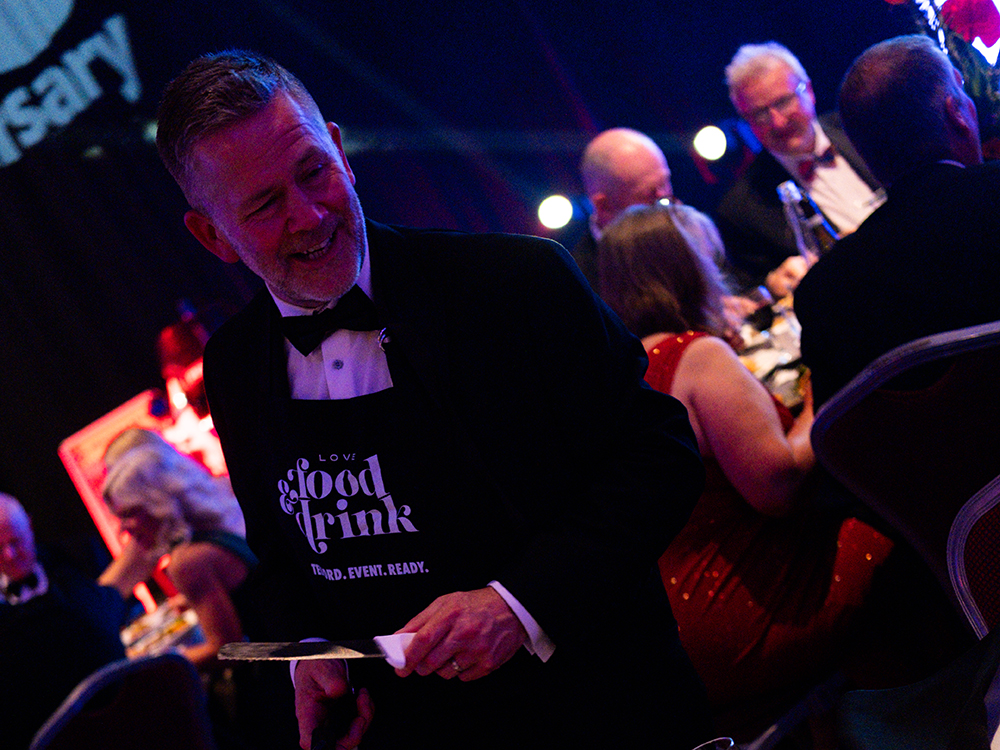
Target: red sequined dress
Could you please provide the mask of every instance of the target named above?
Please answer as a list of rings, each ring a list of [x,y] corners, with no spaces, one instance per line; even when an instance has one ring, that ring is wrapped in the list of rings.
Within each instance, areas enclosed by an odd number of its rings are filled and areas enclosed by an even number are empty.
[[[679,625],[681,640],[708,689],[711,700],[717,706],[821,679],[870,587],[873,574],[892,548],[892,542],[862,521],[825,514],[803,496],[791,516],[776,519],[757,512],[739,495],[713,458],[705,458],[707,485],[690,519],[660,559],[660,571]],[[688,344],[705,334],[691,332],[665,337],[652,349],[646,379],[653,388],[669,393],[676,368]],[[786,432],[792,424],[792,415],[776,401]]]

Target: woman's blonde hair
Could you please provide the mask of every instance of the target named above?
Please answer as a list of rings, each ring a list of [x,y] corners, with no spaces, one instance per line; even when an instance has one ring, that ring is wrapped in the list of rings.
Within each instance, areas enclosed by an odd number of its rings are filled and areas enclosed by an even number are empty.
[[[105,453],[107,472],[103,487],[103,496],[110,509],[117,515],[138,507],[159,522],[159,541],[168,546],[190,540],[193,531],[225,530],[245,537],[245,526],[241,510],[226,478],[215,478],[200,464],[193,459],[180,453],[157,434],[147,430],[130,428],[119,435],[109,446]]]

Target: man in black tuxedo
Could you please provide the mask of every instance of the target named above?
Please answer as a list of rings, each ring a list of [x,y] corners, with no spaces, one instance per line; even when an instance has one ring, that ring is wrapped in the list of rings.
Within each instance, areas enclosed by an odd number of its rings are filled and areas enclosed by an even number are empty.
[[[853,231],[881,200],[880,185],[843,133],[836,115],[817,117],[812,83],[798,59],[785,47],[775,42],[740,47],[725,70],[731,102],[763,147],[723,197],[716,214],[717,223],[741,289],[765,284],[777,299],[790,294],[806,271],[806,261],[801,257],[776,190],[779,184],[792,178],[815,202],[840,235]]]
[[[225,262],[243,261],[268,287],[210,340],[205,353],[205,378],[210,407],[247,525],[247,538],[261,562],[253,580],[259,617],[246,621],[252,639],[351,638],[403,631],[414,635],[396,674],[383,663],[299,662],[294,672],[296,710],[303,748],[338,700],[356,711],[337,747],[396,748],[615,746],[688,748],[706,739],[705,703],[699,683],[682,649],[654,563],[672,536],[684,523],[701,489],[702,472],[693,435],[680,404],[645,387],[643,349],[593,294],[564,249],[544,239],[393,228],[364,219],[337,125],[325,122],[303,84],[270,59],[233,51],[199,58],[167,87],[159,112],[158,149],[192,206],[184,221],[197,239]]]
[[[812,371],[813,392],[817,405],[828,399],[876,357],[897,346],[923,336],[1000,319],[1000,298],[995,289],[1000,273],[1000,170],[997,163],[983,165],[976,108],[964,91],[962,76],[929,38],[919,35],[895,38],[868,49],[849,69],[840,88],[839,109],[849,136],[880,180],[888,186],[888,199],[853,234],[840,240],[808,273],[795,294],[795,310],[802,325],[801,354]]]
[[[0,493],[0,676],[0,720],[4,747],[26,748],[34,735],[80,681],[105,664],[126,657],[118,632],[126,620],[126,604],[115,588],[98,585],[55,555],[38,552],[29,516],[13,496]]]

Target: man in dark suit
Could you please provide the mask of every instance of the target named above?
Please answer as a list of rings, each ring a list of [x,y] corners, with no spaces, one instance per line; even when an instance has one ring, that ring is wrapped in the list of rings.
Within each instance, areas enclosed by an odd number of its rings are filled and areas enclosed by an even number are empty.
[[[849,136],[880,180],[888,186],[888,200],[851,235],[844,238],[810,270],[796,292],[794,308],[802,325],[801,354],[811,369],[816,404],[824,402],[878,356],[899,345],[927,335],[1000,319],[1000,298],[995,289],[1000,274],[1000,169],[996,163],[983,165],[975,105],[965,93],[961,75],[930,39],[920,35],[896,38],[870,48],[850,67],[840,90],[839,109]]]
[[[105,664],[125,657],[119,631],[126,619],[126,603],[113,587],[99,586],[56,555],[41,553],[37,550],[29,516],[13,496],[0,493],[0,676],[0,717],[4,748],[26,748],[34,735],[80,681]]]
[[[304,748],[335,702],[350,701],[357,712],[337,747],[409,748],[609,746],[689,748],[707,737],[703,692],[680,645],[662,586],[656,586],[656,558],[689,515],[703,476],[690,426],[678,403],[643,387],[643,349],[593,294],[563,249],[538,238],[421,231],[365,221],[336,124],[325,122],[303,84],[271,60],[236,51],[197,59],[166,89],[159,113],[158,147],[192,207],[184,221],[201,243],[226,262],[243,261],[268,287],[210,340],[205,355],[205,379],[212,413],[259,567],[252,582],[266,615],[246,625],[252,638],[363,637],[400,630],[414,635],[396,674],[382,663],[300,662],[294,672],[296,711]],[[303,330],[344,312],[350,315],[318,331]]]
[[[775,42],[740,47],[725,71],[731,102],[763,147],[721,200],[716,217],[730,263],[734,266],[742,289],[765,284],[777,299],[793,291],[807,267],[797,248],[776,190],[779,184],[792,178],[812,198],[840,235],[853,231],[881,200],[880,185],[846,138],[835,115],[816,117],[813,85],[800,62],[788,49]]]

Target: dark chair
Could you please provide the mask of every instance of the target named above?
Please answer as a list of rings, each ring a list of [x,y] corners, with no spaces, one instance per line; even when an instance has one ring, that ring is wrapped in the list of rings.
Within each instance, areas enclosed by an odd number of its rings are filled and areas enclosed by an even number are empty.
[[[960,605],[977,636],[983,638],[1000,620],[1000,477],[997,477],[966,503],[959,512],[952,526],[948,541],[947,555],[949,575]]]
[[[845,675],[839,671],[814,687],[761,734],[751,741],[741,744],[739,750],[773,750],[781,745],[802,724],[809,721],[811,717],[817,717],[829,713],[843,694],[846,681]]]
[[[952,522],[966,501],[1000,473],[1000,321],[925,337],[899,347],[876,359],[819,410],[812,431],[812,442],[818,461],[848,490],[883,519],[896,534],[910,544],[938,579],[943,591],[955,600],[946,563],[947,539]]]
[[[933,675],[917,683],[885,690],[865,690],[848,693],[839,706],[838,726],[840,746],[846,750],[878,750],[897,747],[983,747],[990,739],[980,734],[984,728],[990,735],[994,725],[987,718],[995,701],[988,697],[1000,689],[1000,674],[996,669],[1000,640],[995,635],[985,638],[1000,618],[1000,481],[999,475],[963,505],[952,524],[947,546],[947,562],[956,597],[976,635],[982,639],[978,645]]]
[[[80,683],[34,737],[29,750],[85,750],[103,748],[118,750],[216,750],[201,679],[193,665],[181,655],[169,653],[151,657],[113,662],[96,671]]]

